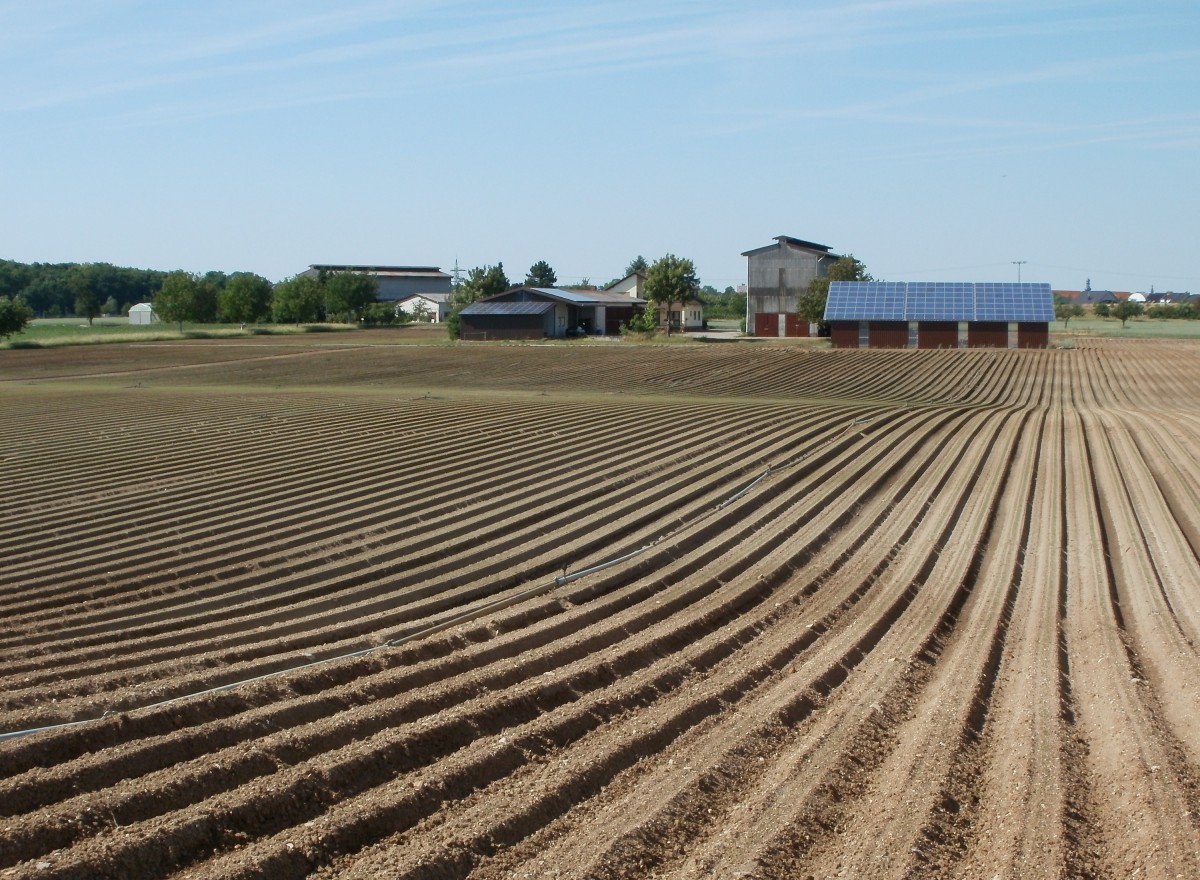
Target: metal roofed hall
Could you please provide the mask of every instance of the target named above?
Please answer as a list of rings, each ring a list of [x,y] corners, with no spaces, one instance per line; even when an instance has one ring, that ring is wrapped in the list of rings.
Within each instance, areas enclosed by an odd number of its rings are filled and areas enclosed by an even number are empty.
[[[1052,291],[1048,283],[893,282],[831,281],[824,315],[834,348],[1046,348],[1049,344],[1049,327],[1054,319]]]
[[[861,320],[874,321],[1052,322],[1054,318],[1052,291],[1049,283],[1027,283],[889,282],[835,281],[830,283],[825,315],[827,321]]]

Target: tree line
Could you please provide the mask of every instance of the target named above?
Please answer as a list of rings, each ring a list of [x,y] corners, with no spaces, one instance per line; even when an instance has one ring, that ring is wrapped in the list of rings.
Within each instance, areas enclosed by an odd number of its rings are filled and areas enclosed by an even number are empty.
[[[322,272],[315,276],[300,274],[275,284],[256,273],[211,271],[204,274],[119,267],[106,263],[27,264],[0,259],[0,297],[4,302],[5,327],[25,316],[21,326],[2,335],[14,334],[33,317],[78,317],[93,321],[96,317],[126,314],[135,303],[152,302],[156,316],[168,323],[254,323],[272,321],[283,323],[340,322],[390,323],[395,319],[392,304],[376,303],[377,283],[373,277],[351,272],[336,273]]]

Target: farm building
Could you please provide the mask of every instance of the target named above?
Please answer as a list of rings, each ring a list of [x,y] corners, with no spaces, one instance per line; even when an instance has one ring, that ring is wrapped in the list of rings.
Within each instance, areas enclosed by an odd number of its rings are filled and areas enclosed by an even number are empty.
[[[643,298],[646,278],[645,272],[635,272],[603,288],[605,292],[617,293],[637,299]]]
[[[460,312],[460,338],[469,340],[558,338],[570,335],[610,335],[619,333],[620,327],[645,308],[645,300],[619,292],[549,288],[519,287],[473,303]]]
[[[704,303],[697,298],[681,303],[671,303],[670,318],[670,328],[677,330],[681,329],[689,331],[704,329],[703,309]],[[644,273],[636,272],[604,288],[605,293],[619,293],[638,300],[643,300],[646,277]],[[661,304],[657,306],[659,327],[666,327],[668,318],[666,304]]]
[[[753,336],[816,336],[816,327],[800,321],[797,302],[812,280],[827,275],[828,266],[840,258],[827,246],[786,236],[777,236],[774,244],[743,252],[748,261],[748,277],[746,311],[746,328]]]
[[[153,323],[155,317],[151,303],[139,303],[130,307],[128,315],[129,324],[138,325],[147,325]]]
[[[436,267],[312,264],[302,275],[317,278],[323,274],[351,272],[373,276],[378,283],[376,299],[381,302],[396,302],[413,294],[428,293],[451,293],[451,276]]]
[[[1050,323],[1054,320],[1053,299],[1049,283],[836,282],[831,282],[824,318],[830,323],[832,346],[840,348],[1045,348],[1048,344]]]
[[[439,323],[445,321],[451,309],[451,294],[447,292],[426,292],[411,294],[395,301],[395,309],[397,318],[402,311],[411,318]]]

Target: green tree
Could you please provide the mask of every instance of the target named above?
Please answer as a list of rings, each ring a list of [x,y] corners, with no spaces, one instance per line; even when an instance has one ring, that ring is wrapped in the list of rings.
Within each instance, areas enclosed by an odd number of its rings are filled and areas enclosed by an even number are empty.
[[[218,311],[222,320],[239,323],[255,323],[266,320],[271,316],[273,286],[269,280],[257,274],[248,272],[239,272],[231,275],[217,292]]]
[[[74,296],[73,306],[75,315],[88,319],[89,326],[101,313],[101,302],[98,291],[100,285],[97,271],[91,264],[72,266],[68,273],[68,284]]]
[[[1066,328],[1072,318],[1080,318],[1084,313],[1083,306],[1077,303],[1076,302],[1059,302],[1054,307],[1055,315],[1056,319],[1061,320]]]
[[[714,318],[744,318],[746,303],[746,294],[737,292],[732,286],[727,286],[724,291],[718,292],[713,287],[706,285],[700,289],[699,297],[704,304],[704,309],[706,316]]]
[[[647,260],[642,255],[637,255],[626,267],[624,277],[637,273],[646,273],[649,267]]]
[[[101,306],[102,315],[107,316],[113,316],[117,314],[120,307],[115,297],[110,295]]]
[[[815,278],[799,296],[797,304],[797,313],[800,319],[810,324],[823,324],[830,281],[869,281],[874,280],[866,270],[865,265],[851,254],[847,254],[830,264],[826,276]]]
[[[504,272],[502,261],[494,266],[477,267],[470,270],[467,278],[456,292],[455,299],[465,305],[502,292],[510,288],[511,284]]]
[[[30,282],[31,276],[29,267],[25,264],[9,260],[0,260],[0,295],[11,299],[21,295]]]
[[[77,316],[87,318],[90,327],[95,318],[101,314],[101,304],[95,294],[89,291],[76,293],[74,304],[74,311]]]
[[[411,321],[418,323],[432,323],[436,316],[434,311],[423,299],[414,304],[410,313],[400,311],[400,315],[408,315]]]
[[[462,309],[478,300],[503,292],[511,287],[500,262],[495,266],[484,266],[471,269],[466,280],[455,288],[451,300],[451,310],[446,323],[448,335],[453,339],[459,339],[460,321],[459,314]]]
[[[646,299],[656,306],[665,306],[666,315],[667,335],[671,333],[671,308],[673,303],[679,302],[682,310],[684,303],[698,297],[700,285],[691,259],[677,257],[670,253],[652,263],[646,272],[645,293]]]
[[[388,326],[396,324],[407,323],[408,316],[405,312],[396,310],[394,304],[389,302],[372,302],[365,307],[362,314],[362,326],[375,327]]]
[[[184,322],[203,323],[215,322],[217,314],[217,290],[213,284],[194,274],[183,271],[175,271],[168,274],[154,301],[155,312],[164,322],[177,323],[182,331]]]
[[[554,287],[557,283],[557,278],[556,274],[550,265],[545,260],[540,260],[532,265],[527,274],[524,282],[526,286],[547,288]]]
[[[1141,316],[1144,311],[1143,304],[1139,302],[1135,302],[1128,300],[1122,300],[1115,305],[1112,309],[1112,315],[1120,320],[1123,328],[1127,326],[1127,321],[1131,318]]]
[[[1110,303],[1101,302],[1094,305],[1094,314],[1098,317],[1108,319],[1112,314],[1112,307]]]
[[[328,318],[344,322],[354,322],[364,315],[366,308],[376,300],[378,284],[375,276],[356,272],[337,272],[323,277],[325,311]]]
[[[275,284],[273,295],[273,316],[276,321],[298,323],[319,321],[324,305],[324,293],[314,277],[303,275],[298,275]]]
[[[22,332],[32,319],[32,311],[20,297],[0,296],[0,339]]]

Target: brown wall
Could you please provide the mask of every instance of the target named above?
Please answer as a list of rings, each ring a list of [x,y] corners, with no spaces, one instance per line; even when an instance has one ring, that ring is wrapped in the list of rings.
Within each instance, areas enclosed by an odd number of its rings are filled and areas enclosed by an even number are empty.
[[[907,348],[908,336],[908,323],[901,321],[872,321],[870,325],[869,336],[871,348]]]
[[[460,320],[460,339],[472,341],[499,340],[519,340],[542,339],[546,335],[540,315],[529,316],[521,315],[499,315],[475,316],[461,315]]]
[[[932,321],[921,321],[918,326],[918,349],[958,348],[958,322]]]
[[[1020,322],[1018,326],[1018,347],[1023,349],[1028,348],[1047,348],[1049,344],[1049,337],[1048,324],[1043,322]]]
[[[754,325],[753,332],[755,336],[778,336],[778,319],[776,313],[759,312],[754,315]]]
[[[1008,324],[1004,322],[973,322],[968,324],[968,346],[972,348],[984,347],[1001,348],[1008,348]]]
[[[858,321],[834,321],[830,323],[831,337],[831,343],[834,348],[859,348],[859,342]]]
[[[627,324],[634,317],[635,311],[634,306],[619,306],[607,305],[605,309],[605,324],[604,331],[605,335],[620,335],[622,325]]]

